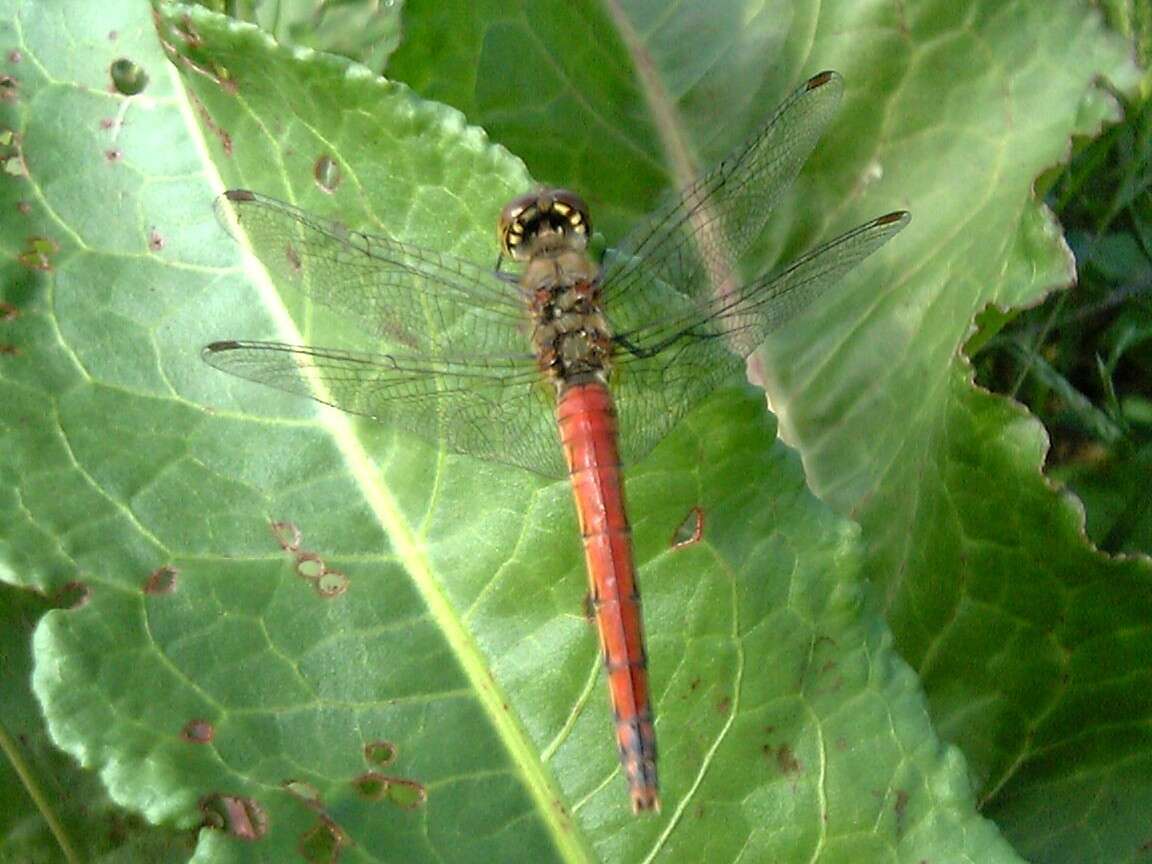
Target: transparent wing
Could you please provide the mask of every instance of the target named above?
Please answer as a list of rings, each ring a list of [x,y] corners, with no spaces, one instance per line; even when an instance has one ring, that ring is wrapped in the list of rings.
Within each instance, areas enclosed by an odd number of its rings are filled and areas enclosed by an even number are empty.
[[[246,239],[261,262],[275,275],[313,301],[357,325],[370,336],[406,351],[431,354],[456,354],[466,345],[488,354],[507,355],[527,349],[525,303],[515,283],[502,279],[491,269],[443,253],[400,242],[384,236],[349,230],[340,222],[321,219],[284,202],[246,190],[228,190],[216,203],[223,222],[234,219],[239,239]]]
[[[602,282],[605,302],[623,332],[667,314],[666,302],[671,291],[690,301],[705,301],[743,282],[738,265],[753,242],[760,237],[779,199],[789,187],[837,111],[843,91],[842,79],[835,72],[823,72],[808,80],[785,101],[757,133],[693,185],[670,195],[605,258]]]
[[[307,396],[342,410],[380,420],[436,444],[443,443],[450,451],[514,465],[551,477],[564,477],[566,472],[553,413],[553,387],[540,375],[533,356],[434,358],[351,351],[255,341],[223,341],[210,344],[203,351],[204,360],[222,371],[294,394]]]
[[[910,217],[906,212],[894,212],[873,220],[813,250],[776,273],[754,281],[736,291],[699,303],[669,294],[666,306],[680,302],[677,311],[616,336],[617,347],[612,382],[620,418],[621,450],[625,461],[636,461],[646,454],[688,410],[742,370],[744,358],[758,348],[767,336],[832,288],[844,275],[908,224]]]

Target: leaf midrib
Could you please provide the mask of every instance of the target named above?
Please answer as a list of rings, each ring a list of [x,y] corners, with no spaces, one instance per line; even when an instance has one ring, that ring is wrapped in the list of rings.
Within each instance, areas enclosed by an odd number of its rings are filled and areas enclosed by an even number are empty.
[[[325,409],[319,413],[319,423],[328,431],[355,482],[359,486],[373,513],[445,639],[514,765],[519,769],[543,823],[547,828],[564,862],[593,862],[599,859],[556,802],[563,799],[524,728],[508,707],[511,703],[489,672],[487,661],[446,596],[423,549],[418,533],[413,530],[387,485],[381,481],[374,462],[355,433],[353,420],[336,411]],[[256,287],[259,300],[269,312],[276,330],[291,341],[302,343],[302,335],[265,269],[248,251],[242,269],[247,279]],[[217,170],[177,70],[170,64],[167,69],[181,114],[192,143],[196,147],[209,184],[220,192],[227,186]]]

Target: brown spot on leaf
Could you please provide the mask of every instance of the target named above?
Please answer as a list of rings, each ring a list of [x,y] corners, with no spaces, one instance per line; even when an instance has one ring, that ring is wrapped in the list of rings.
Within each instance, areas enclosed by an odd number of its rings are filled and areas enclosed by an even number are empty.
[[[216,123],[206,107],[200,100],[192,95],[192,102],[206,129],[218,139],[225,155],[231,156],[233,152],[233,142],[230,134]],[[177,58],[186,64],[196,68],[194,64],[181,56]]]
[[[190,16],[185,15],[177,21],[174,30],[175,34],[180,38],[188,45],[193,48],[200,47],[203,43],[203,39],[194,26]]]
[[[21,200],[17,202],[17,206],[18,212],[24,215],[28,215],[31,211],[31,203],[25,200]]]
[[[583,616],[587,624],[594,624],[596,616],[596,610],[595,601],[591,592],[585,592],[583,599]]]
[[[40,236],[30,236],[25,239],[25,245],[23,251],[16,257],[19,263],[29,269],[44,271],[49,271],[53,270],[52,256],[59,250],[59,246],[51,239]]]
[[[17,101],[19,95],[20,83],[18,79],[11,75],[0,75],[0,102],[7,102],[9,103]]]
[[[151,252],[160,252],[164,247],[166,242],[165,239],[156,228],[152,228],[149,233],[148,238],[148,247]]]
[[[123,155],[121,150],[113,148],[105,151],[105,157],[107,161],[115,163],[116,162],[122,161]]]
[[[20,311],[18,307],[6,302],[0,301],[0,321],[6,322],[16,320],[20,315]]]
[[[785,775],[794,775],[800,772],[803,767],[789,746],[785,744],[781,744],[776,750],[776,758],[777,766],[781,773]]]
[[[0,343],[0,356],[17,356],[21,353],[19,347],[10,343]]]
[[[23,54],[19,49],[14,49],[9,52],[8,57],[9,62],[15,64],[22,62],[23,58]]]
[[[281,785],[291,795],[313,809],[318,810],[322,808],[322,798],[319,790],[311,784],[304,781],[294,780],[287,780]]]
[[[169,565],[164,565],[152,572],[146,580],[143,586],[143,593],[155,595],[169,594],[175,591],[177,585],[179,570]]]
[[[267,813],[259,803],[248,797],[226,795],[215,793],[202,798],[200,802],[200,809],[204,817],[204,827],[223,831],[239,839],[253,841],[260,839],[267,833],[268,824]]]
[[[194,719],[187,722],[181,730],[181,738],[189,743],[200,744],[204,744],[211,743],[214,738],[215,731],[213,724],[206,720],[198,719]]]
[[[716,706],[717,712],[723,715],[728,714],[731,708],[732,700],[730,696],[723,696],[717,701]]]
[[[909,800],[909,794],[906,790],[900,789],[896,793],[894,805],[894,811],[896,819],[896,833],[897,837],[902,836],[905,830],[905,819],[907,807]]]
[[[329,194],[333,193],[342,180],[342,173],[338,162],[328,155],[324,154],[315,160],[313,174],[317,186],[323,191]]]
[[[302,261],[298,251],[293,244],[288,244],[285,248],[285,258],[294,274],[299,274],[302,270]]]
[[[84,607],[89,602],[91,595],[91,590],[87,583],[80,581],[70,581],[63,586],[57,594],[55,598],[56,605],[60,608],[78,609]]]

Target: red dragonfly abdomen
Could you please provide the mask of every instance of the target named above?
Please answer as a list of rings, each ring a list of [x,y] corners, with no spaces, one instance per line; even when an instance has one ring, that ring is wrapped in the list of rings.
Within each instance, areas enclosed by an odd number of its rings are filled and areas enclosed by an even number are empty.
[[[596,613],[613,706],[620,758],[629,782],[633,811],[659,810],[655,737],[647,676],[647,666],[629,524],[626,517],[617,442],[617,421],[612,396],[605,384],[596,378],[566,385],[557,402],[557,417],[577,507],[593,603]]]

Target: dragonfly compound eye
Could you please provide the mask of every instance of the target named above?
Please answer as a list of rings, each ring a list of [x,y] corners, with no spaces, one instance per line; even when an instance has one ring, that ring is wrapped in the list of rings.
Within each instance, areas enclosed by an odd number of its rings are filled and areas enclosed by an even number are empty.
[[[499,225],[499,235],[502,251],[514,260],[522,261],[530,258],[540,239],[549,236],[561,236],[585,242],[591,233],[587,206],[579,195],[564,189],[543,189],[513,199],[502,209]]]

